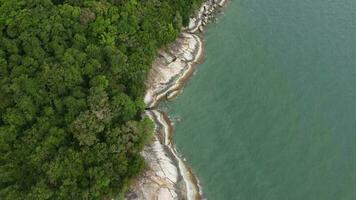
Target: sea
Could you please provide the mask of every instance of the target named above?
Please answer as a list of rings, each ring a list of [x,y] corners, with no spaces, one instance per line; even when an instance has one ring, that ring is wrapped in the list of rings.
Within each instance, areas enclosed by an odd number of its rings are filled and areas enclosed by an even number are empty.
[[[205,46],[205,61],[197,67],[196,73],[188,83],[183,92],[173,101],[163,105],[174,123],[174,141],[177,148],[197,176],[203,189],[204,197],[210,200],[356,200],[356,0],[231,0],[217,17],[218,21],[210,25],[204,34]]]

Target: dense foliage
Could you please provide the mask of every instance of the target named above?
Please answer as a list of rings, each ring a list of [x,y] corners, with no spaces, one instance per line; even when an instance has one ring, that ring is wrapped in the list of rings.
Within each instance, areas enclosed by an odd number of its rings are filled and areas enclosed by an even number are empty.
[[[174,40],[183,24],[187,23],[189,15],[200,0],[47,0],[0,0],[0,199],[6,200],[29,199],[39,200],[46,199],[98,199],[121,198],[129,182],[143,167],[143,161],[139,153],[149,138],[153,128],[152,121],[142,118],[144,106],[142,98],[145,89],[144,84],[148,70],[156,54],[157,49]]]

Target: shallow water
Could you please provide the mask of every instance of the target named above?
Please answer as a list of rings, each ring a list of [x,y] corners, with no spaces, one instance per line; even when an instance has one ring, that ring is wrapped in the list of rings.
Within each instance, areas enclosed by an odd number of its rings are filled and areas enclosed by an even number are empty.
[[[206,62],[199,66],[197,72],[183,92],[176,100],[168,104],[169,113],[175,120],[175,143],[193,168],[201,182],[206,197],[211,200],[356,200],[356,0],[232,0],[219,18],[219,23],[209,26],[206,35]]]

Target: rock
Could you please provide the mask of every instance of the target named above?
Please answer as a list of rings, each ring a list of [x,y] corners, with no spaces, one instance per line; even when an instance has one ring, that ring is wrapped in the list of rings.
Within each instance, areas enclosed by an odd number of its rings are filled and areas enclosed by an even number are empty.
[[[174,183],[178,180],[177,177],[177,169],[174,164],[172,160],[163,153],[163,147],[157,137],[155,137],[154,141],[149,145],[145,147],[143,154],[149,166],[149,169],[145,171],[143,175],[138,179],[136,184],[130,190],[125,196],[125,200],[153,200],[157,199],[168,200],[178,200],[179,194],[184,192],[179,190],[179,189],[174,187]]]
[[[179,95],[180,91],[179,90],[175,90],[170,92],[167,94],[167,100],[171,100],[177,96]]]
[[[208,22],[214,20],[213,14],[217,7],[224,4],[226,0],[206,0],[195,17],[190,19],[189,26],[183,29],[185,32],[170,46],[168,51],[160,51],[160,57],[155,60],[150,70],[149,76],[146,84],[148,88],[144,100],[147,108],[151,108],[151,110],[147,110],[148,115],[155,121],[156,127],[154,139],[150,144],[146,145],[142,154],[146,161],[148,168],[136,181],[125,196],[125,200],[192,200],[201,199],[199,186],[198,182],[179,156],[170,141],[170,126],[167,120],[160,118],[157,113],[161,113],[154,109],[160,98],[164,98],[171,99],[178,95],[183,83],[192,72],[193,66],[199,59],[202,55],[202,42],[198,35],[193,34],[198,31],[203,32]],[[163,121],[167,121],[165,125]]]
[[[225,5],[226,1],[227,0],[220,0],[218,4],[221,8],[222,7]]]
[[[166,63],[168,64],[173,62],[176,57],[172,55],[170,55],[166,52],[164,51],[160,51],[159,53],[167,62]]]

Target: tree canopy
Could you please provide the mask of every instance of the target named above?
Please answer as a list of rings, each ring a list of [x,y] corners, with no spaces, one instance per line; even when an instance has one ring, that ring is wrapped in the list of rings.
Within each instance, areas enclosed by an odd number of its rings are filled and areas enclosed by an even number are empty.
[[[143,169],[144,162],[139,153],[152,134],[153,124],[150,120],[142,117],[144,109],[143,96],[145,89],[144,83],[150,66],[157,53],[157,49],[173,41],[179,33],[182,25],[188,22],[189,16],[201,0],[0,0],[0,199],[22,200],[67,199],[105,199],[114,198],[121,199],[131,179]]]

